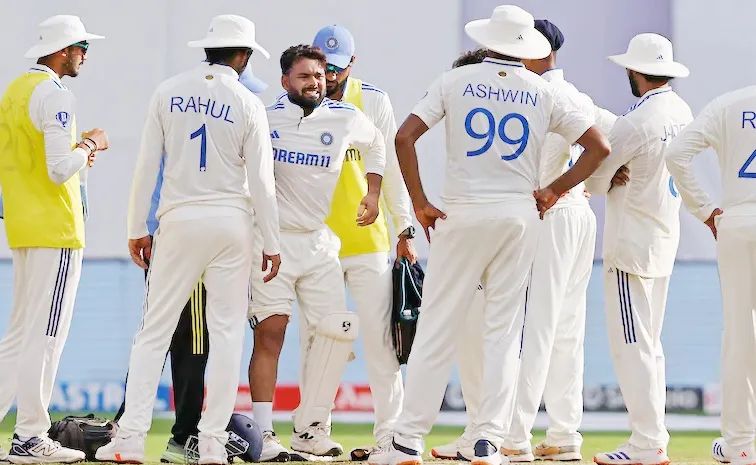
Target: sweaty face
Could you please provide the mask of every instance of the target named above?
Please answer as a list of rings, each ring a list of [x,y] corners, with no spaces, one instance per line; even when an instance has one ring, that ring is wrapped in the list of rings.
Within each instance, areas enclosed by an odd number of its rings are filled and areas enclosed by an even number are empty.
[[[318,106],[325,97],[325,71],[322,63],[316,60],[307,58],[300,58],[293,65],[288,74],[284,76],[283,84],[288,94],[290,100],[294,103],[304,108],[314,108]]]
[[[330,97],[341,91],[345,86],[347,79],[349,76],[351,67],[344,68],[340,68],[330,64],[326,68],[326,72],[325,76],[326,80],[326,86],[327,96]]]
[[[632,71],[628,70],[628,76],[632,93],[635,97],[641,97],[641,95],[636,79],[637,79]]]

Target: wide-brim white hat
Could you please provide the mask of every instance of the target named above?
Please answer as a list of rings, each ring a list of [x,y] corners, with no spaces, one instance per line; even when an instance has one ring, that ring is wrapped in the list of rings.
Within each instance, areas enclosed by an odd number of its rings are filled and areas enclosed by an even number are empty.
[[[519,7],[512,5],[500,5],[494,9],[491,18],[470,21],[465,26],[465,32],[471,39],[487,49],[510,57],[524,59],[543,59],[551,53],[551,46],[548,40],[538,31],[534,27],[534,18],[531,14]]]
[[[25,54],[25,58],[39,58],[47,56],[64,49],[78,42],[104,39],[103,36],[88,33],[79,17],[70,15],[58,15],[49,18],[38,25],[39,37],[39,42],[28,50]]]
[[[653,33],[645,33],[637,35],[630,40],[626,54],[608,56],[609,60],[623,67],[646,75],[679,78],[687,77],[690,73],[689,69],[682,64],[674,61],[672,44],[666,37]]]
[[[209,31],[205,38],[189,42],[187,46],[195,48],[206,48],[206,49],[235,47],[242,48],[248,48],[259,51],[267,59],[271,55],[255,40],[255,24],[248,19],[237,15],[219,15],[212,19]]]

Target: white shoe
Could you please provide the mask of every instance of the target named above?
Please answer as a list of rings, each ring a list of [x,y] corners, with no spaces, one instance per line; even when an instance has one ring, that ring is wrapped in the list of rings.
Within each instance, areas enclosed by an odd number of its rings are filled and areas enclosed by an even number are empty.
[[[722,463],[729,463],[736,459],[736,453],[729,446],[726,442],[723,437],[719,437],[712,442],[712,447],[711,454],[714,459]]]
[[[582,456],[580,450],[580,446],[573,445],[569,446],[553,446],[549,445],[544,441],[543,441],[537,445],[535,449],[535,458],[539,460],[560,461],[582,461]],[[513,461],[511,457],[509,461]]]
[[[83,461],[85,458],[85,453],[78,450],[63,447],[57,442],[52,440],[45,435],[32,438],[24,442],[20,441],[17,435],[14,435],[11,445],[11,448],[7,456],[7,460],[15,464],[59,463],[71,463]]]
[[[94,457],[99,461],[136,464],[144,463],[145,435],[135,435],[124,437],[116,435],[109,443],[97,449]]]
[[[533,462],[535,459],[532,449],[530,445],[520,449],[510,449],[502,446],[500,449],[500,454],[507,458],[509,462],[519,462],[517,463]]]
[[[501,465],[509,462],[508,457],[501,454],[499,449],[494,444],[487,440],[482,439],[477,441],[474,446],[474,456],[471,461],[473,465]]]
[[[594,462],[600,465],[667,465],[671,462],[664,449],[641,449],[626,443],[617,448],[615,451],[607,453],[599,453],[594,456]]]
[[[198,464],[201,465],[211,464],[224,465],[228,464],[228,454],[224,442],[221,441],[214,437],[204,435],[201,432],[198,436],[198,441],[199,457]]]
[[[330,438],[330,428],[324,425],[316,423],[298,432],[295,429],[292,435],[291,446],[292,451],[300,452],[317,456],[325,456],[336,457],[343,453],[343,446]]]
[[[392,441],[372,452],[368,458],[368,465],[423,465],[423,461],[421,452],[397,445],[392,438]]]
[[[279,439],[273,431],[264,431],[262,435],[263,437],[263,443],[262,450],[259,462],[288,462],[290,459],[290,455],[288,450],[282,446]]]
[[[461,459],[469,461],[474,455],[473,446],[474,446],[474,442],[463,434],[452,443],[435,447],[431,449],[430,454],[433,458],[442,459],[459,460]]]

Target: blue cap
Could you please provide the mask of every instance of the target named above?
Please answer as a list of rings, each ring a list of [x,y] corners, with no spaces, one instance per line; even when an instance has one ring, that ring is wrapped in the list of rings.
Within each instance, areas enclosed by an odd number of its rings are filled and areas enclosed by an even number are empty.
[[[249,65],[245,69],[240,75],[239,80],[247,89],[254,93],[260,93],[266,90],[268,86],[265,82],[258,78],[254,76]]]
[[[552,51],[556,51],[560,49],[564,42],[564,36],[557,26],[547,20],[535,20],[534,28],[546,37],[551,46]]]
[[[337,25],[323,27],[316,35],[312,45],[321,48],[325,54],[328,64],[336,66],[340,68],[347,68],[355,51],[355,46],[354,39],[350,32],[345,28]]]

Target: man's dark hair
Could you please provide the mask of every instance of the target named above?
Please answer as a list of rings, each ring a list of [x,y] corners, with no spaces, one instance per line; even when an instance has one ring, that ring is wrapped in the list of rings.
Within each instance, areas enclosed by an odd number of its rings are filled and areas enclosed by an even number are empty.
[[[484,48],[479,48],[474,50],[466,52],[459,56],[454,62],[452,67],[455,68],[462,66],[473,64],[481,63],[488,55],[488,50]]]
[[[206,58],[208,62],[212,64],[221,63],[226,63],[231,60],[233,56],[241,52],[249,52],[252,50],[248,48],[232,47],[222,48],[205,49]]]
[[[281,56],[280,61],[281,69],[283,74],[288,74],[296,61],[302,58],[317,60],[325,67],[327,63],[327,60],[325,55],[321,49],[310,45],[300,44],[301,45],[290,46]]]
[[[670,81],[675,78],[663,76],[659,76],[645,75],[647,74],[640,73],[645,79],[651,83],[662,83]]]

